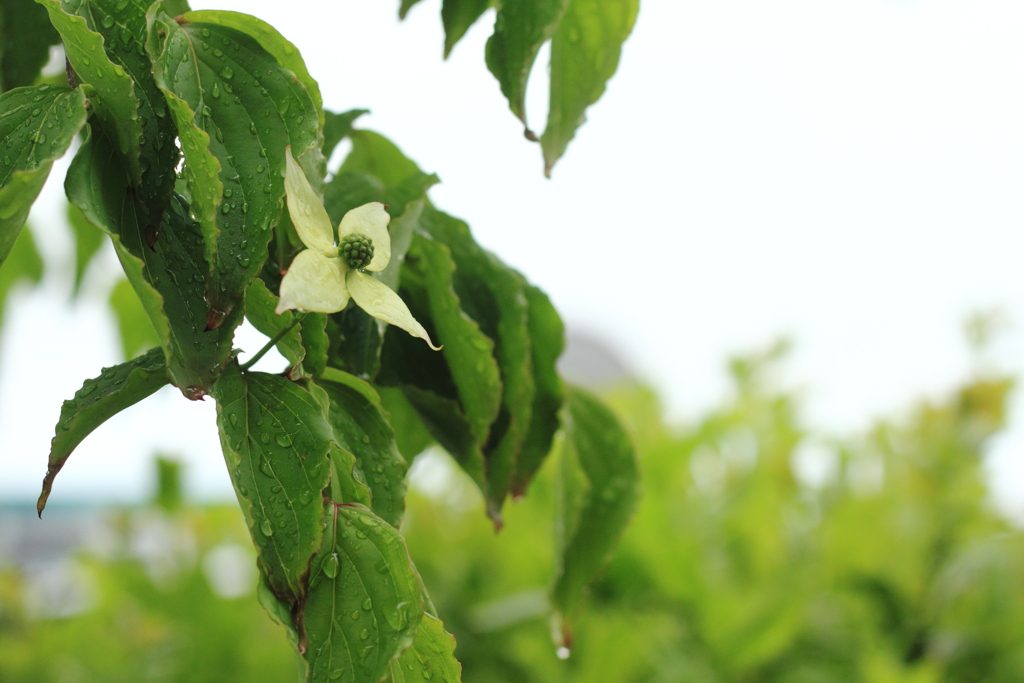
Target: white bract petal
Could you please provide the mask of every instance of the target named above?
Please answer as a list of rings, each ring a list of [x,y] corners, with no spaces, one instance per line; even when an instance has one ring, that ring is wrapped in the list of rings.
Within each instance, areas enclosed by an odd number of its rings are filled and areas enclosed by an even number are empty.
[[[305,245],[328,256],[337,255],[337,249],[334,244],[334,236],[331,221],[319,198],[313,190],[301,168],[294,159],[289,146],[286,151],[286,163],[285,186],[288,209],[293,223],[300,238]]]
[[[391,289],[368,274],[353,270],[349,270],[346,277],[346,282],[352,297],[361,308],[374,317],[401,328],[413,336],[424,339],[433,350],[440,350],[432,342],[423,326],[415,319],[402,299]]]
[[[287,310],[296,309],[321,313],[334,313],[344,309],[350,299],[345,276],[347,268],[340,258],[330,258],[313,249],[307,249],[297,255],[281,282],[280,291],[280,302],[274,312],[280,314]]]
[[[382,203],[378,202],[372,202],[353,209],[347,212],[339,225],[338,234],[339,244],[347,236],[353,234],[360,234],[369,238],[373,244],[374,254],[370,263],[365,269],[371,271],[382,271],[388,264],[391,257],[391,245],[390,236],[387,228],[390,218]]]

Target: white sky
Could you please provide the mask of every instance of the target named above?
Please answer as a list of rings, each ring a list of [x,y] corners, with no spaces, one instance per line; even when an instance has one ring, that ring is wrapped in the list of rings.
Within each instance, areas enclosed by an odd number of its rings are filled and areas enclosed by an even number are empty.
[[[787,380],[804,389],[806,413],[812,425],[842,434],[953,385],[971,369],[961,323],[970,310],[1000,306],[1016,325],[996,349],[1003,368],[1024,369],[1024,236],[1024,41],[1024,5],[1014,0],[720,0],[709,2],[646,0],[616,76],[548,182],[542,177],[539,147],[526,142],[481,57],[492,19],[477,24],[444,63],[438,0],[424,0],[401,25],[395,17],[398,2],[228,0],[194,1],[193,6],[251,12],[274,25],[300,47],[330,109],[370,108],[361,125],[381,131],[444,182],[431,192],[438,206],[468,220],[479,240],[550,293],[569,325],[601,335],[620,348],[628,363],[660,390],[675,417],[692,418],[726,392],[725,357],[787,335],[796,342]],[[35,497],[60,403],[101,367],[118,361],[108,315],[99,304],[67,306],[68,277],[54,277],[44,289],[8,308],[0,375],[0,501]],[[53,501],[90,496],[131,500],[149,481],[153,448],[187,459],[192,490],[205,497],[230,494],[213,423],[213,401],[194,405],[168,390],[107,423],[79,447],[57,481]],[[1024,408],[990,459],[1001,504],[1024,511]],[[33,221],[50,263],[65,263],[70,248],[56,208],[66,163],[57,165]],[[533,127],[541,130],[546,109],[545,51],[528,101]],[[86,289],[102,293],[109,276],[93,270]],[[239,342],[252,352],[260,341]]]

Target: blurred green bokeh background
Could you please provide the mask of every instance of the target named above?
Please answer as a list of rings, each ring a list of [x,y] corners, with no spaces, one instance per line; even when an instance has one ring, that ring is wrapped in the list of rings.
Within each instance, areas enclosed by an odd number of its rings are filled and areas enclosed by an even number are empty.
[[[572,653],[557,653],[551,642],[546,590],[556,570],[552,545],[553,472],[558,458],[551,458],[526,499],[508,510],[504,532],[495,537],[472,484],[437,451],[419,456],[402,531],[447,629],[456,635],[466,683],[603,682],[611,683],[1016,682],[1024,680],[1024,534],[993,510],[981,467],[987,441],[1001,428],[1012,380],[981,371],[943,401],[926,404],[855,437],[827,441],[805,432],[795,392],[780,390],[772,375],[783,347],[731,363],[736,389],[720,408],[682,429],[664,424],[656,398],[640,385],[620,386],[606,393],[634,434],[642,464],[644,498],[622,544],[592,588],[586,612],[574,629]],[[54,509],[52,523],[82,530],[74,555],[12,562],[0,568],[0,683],[160,681],[294,682],[297,665],[282,632],[257,606],[252,552],[237,508],[231,505],[196,507],[183,502],[175,464],[159,459],[161,487],[148,508],[105,510]],[[30,539],[33,527],[25,511],[6,509],[1,527]]]

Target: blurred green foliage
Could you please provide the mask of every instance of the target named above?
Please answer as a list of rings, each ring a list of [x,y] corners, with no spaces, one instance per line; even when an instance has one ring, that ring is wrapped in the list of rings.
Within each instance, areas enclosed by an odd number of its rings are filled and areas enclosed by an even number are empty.
[[[642,387],[623,387],[609,398],[631,429],[642,457],[643,497],[622,544],[591,590],[567,660],[559,658],[551,641],[547,588],[555,571],[550,509],[558,458],[550,459],[525,500],[507,508],[506,527],[497,538],[481,513],[484,503],[470,480],[439,453],[423,455],[402,531],[446,628],[455,634],[465,682],[708,683],[872,683],[1007,682],[1024,680],[1024,535],[992,509],[981,467],[986,445],[1003,424],[1010,379],[979,376],[940,401],[924,403],[899,420],[881,422],[864,435],[826,442],[806,433],[793,394],[778,390],[771,373],[782,348],[732,362],[735,390],[720,408],[685,429],[667,427],[654,395]],[[245,533],[236,509],[184,510],[173,513],[145,510],[117,513],[114,525],[125,543],[133,515],[160,515],[196,541],[174,572],[155,575],[145,562],[124,553],[82,560],[99,585],[97,608],[67,619],[29,618],[18,606],[19,574],[7,570],[0,585],[0,681],[294,681],[294,663],[283,633],[260,614],[253,593],[230,601],[216,596],[202,567],[210,549],[232,538],[245,548]]]

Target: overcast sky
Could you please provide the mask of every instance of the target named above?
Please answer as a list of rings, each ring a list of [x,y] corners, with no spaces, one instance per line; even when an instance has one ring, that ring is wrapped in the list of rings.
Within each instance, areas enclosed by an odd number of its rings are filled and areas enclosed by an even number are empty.
[[[729,354],[766,345],[782,334],[796,342],[786,381],[802,388],[808,421],[827,432],[846,433],[954,385],[972,367],[961,324],[972,309],[1000,307],[1014,325],[995,350],[1002,368],[1024,369],[1024,201],[1024,5],[1015,0],[726,0],[645,0],[616,76],[548,181],[543,178],[539,147],[525,141],[481,55],[494,18],[485,16],[444,63],[438,0],[424,0],[399,24],[395,2],[229,0],[193,1],[194,7],[249,11],[274,25],[300,48],[329,109],[370,108],[361,124],[384,133],[443,183],[431,192],[438,206],[469,221],[479,241],[549,292],[570,326],[602,337],[619,349],[627,363],[658,388],[676,419],[692,419],[727,392],[724,362]],[[99,304],[67,306],[68,279],[59,277],[7,309],[0,376],[0,501],[35,496],[61,401],[102,366],[119,362],[108,315]],[[200,496],[231,495],[215,435],[213,400],[194,405],[167,390],[102,427],[77,450],[58,479],[52,501],[86,496],[131,499],[149,481],[153,448],[180,455],[190,463],[189,483]],[[1002,505],[1024,511],[1024,411],[1016,410],[1015,428],[998,443],[991,463]],[[59,196],[67,159],[57,164],[32,223],[50,263],[64,263],[70,247],[60,225]],[[528,102],[532,124],[541,129],[546,111],[546,50],[538,64]],[[94,269],[86,290],[102,293],[111,276]],[[261,342],[248,336],[239,344],[253,352]]]

